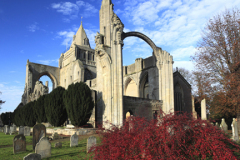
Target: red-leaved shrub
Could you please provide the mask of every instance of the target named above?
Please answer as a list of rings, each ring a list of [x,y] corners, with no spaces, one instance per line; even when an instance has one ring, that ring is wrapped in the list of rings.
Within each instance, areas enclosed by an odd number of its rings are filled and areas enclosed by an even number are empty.
[[[232,160],[238,158],[234,155],[234,151],[240,153],[240,148],[236,143],[229,139],[225,133],[205,120],[198,119],[194,120],[186,113],[178,115],[173,113],[165,115],[161,110],[161,114],[164,114],[163,118],[158,117],[159,121],[155,120],[149,121],[143,118],[137,117],[132,117],[128,122],[124,121],[124,125],[122,127],[112,126],[112,130],[107,130],[101,127],[101,131],[99,133],[101,140],[101,144],[91,148],[92,151],[91,156],[98,160],[133,159],[184,159],[208,159],[206,158],[221,160]],[[233,145],[235,149],[229,149],[228,144]]]

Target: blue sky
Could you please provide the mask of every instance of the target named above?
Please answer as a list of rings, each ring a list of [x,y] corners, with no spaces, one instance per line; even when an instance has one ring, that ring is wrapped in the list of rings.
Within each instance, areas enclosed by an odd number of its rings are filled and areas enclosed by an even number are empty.
[[[76,32],[81,22],[81,18],[92,48],[95,49],[94,37],[99,29],[99,10],[101,6],[101,0],[71,0],[67,1],[47,0],[26,0],[22,1],[16,0],[1,0],[0,3],[0,60],[0,89],[1,93],[0,98],[7,102],[1,106],[0,112],[13,111],[21,101],[21,97],[24,91],[27,59],[31,62],[44,64],[58,67],[58,60],[61,55],[71,43],[72,37]],[[183,67],[190,70],[194,70],[194,65],[190,60],[190,56],[194,55],[196,45],[201,36],[201,31],[209,19],[227,9],[234,7],[240,7],[240,1],[234,0],[202,0],[204,1],[188,0],[184,1],[180,0],[112,0],[115,12],[120,18],[125,26],[124,31],[139,31],[151,38],[156,45],[169,52],[174,57],[174,67]],[[152,49],[143,41],[137,38],[130,37],[124,40],[123,55],[123,64],[128,65],[134,63],[135,59],[140,57],[145,58],[152,55]],[[49,77],[42,77],[41,80],[45,83],[46,80],[50,81]],[[49,81],[50,90],[52,85]]]

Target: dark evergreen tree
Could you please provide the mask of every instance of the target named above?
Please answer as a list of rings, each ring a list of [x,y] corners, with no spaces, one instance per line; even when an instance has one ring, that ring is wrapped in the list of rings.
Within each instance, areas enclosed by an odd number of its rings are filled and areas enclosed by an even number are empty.
[[[24,122],[23,117],[24,115],[21,113],[23,109],[21,108],[23,108],[23,104],[21,102],[16,109],[14,111],[14,116],[13,121],[16,126],[20,126],[23,125],[23,120]]]
[[[44,101],[45,111],[47,119],[47,120],[51,125],[56,126],[60,126],[66,121],[67,117],[66,107],[65,106],[63,102],[63,94],[65,90],[64,88],[59,86],[55,89],[48,95],[45,97]]]
[[[36,120],[38,123],[47,122],[47,120],[45,112],[44,104],[44,100],[46,96],[47,95],[42,95],[44,96],[40,96],[40,98],[38,98],[34,106],[34,111],[36,116]]]
[[[35,125],[36,123],[36,116],[34,110],[34,106],[36,102],[37,101],[33,101],[28,103],[23,107],[22,115],[23,113],[24,117],[24,126],[28,126],[31,127]]]
[[[79,82],[81,83],[77,83],[69,85],[67,90],[65,91],[64,96],[64,102],[66,106],[67,112],[72,124],[76,126],[81,126],[85,125],[88,121],[92,113],[92,111],[94,107],[94,103],[92,99],[91,92],[90,88],[83,82]]]
[[[1,116],[1,118],[3,125],[8,125],[8,120],[7,113],[2,113]]]

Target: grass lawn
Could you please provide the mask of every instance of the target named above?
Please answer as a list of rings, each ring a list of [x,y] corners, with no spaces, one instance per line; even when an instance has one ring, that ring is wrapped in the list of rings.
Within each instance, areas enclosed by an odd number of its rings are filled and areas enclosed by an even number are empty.
[[[54,159],[58,160],[60,159],[64,160],[81,159],[85,159],[87,154],[86,153],[87,138],[92,135],[86,135],[84,136],[79,136],[79,143],[78,147],[71,147],[70,149],[70,137],[65,137],[62,139],[58,140],[50,141],[52,146],[51,151],[51,157],[47,159],[51,160]],[[27,145],[26,146],[26,152],[19,153],[17,154],[13,154],[13,139],[15,135],[5,135],[5,134],[1,132],[0,135],[0,159],[3,160],[21,159],[30,153],[35,153],[32,148],[32,136],[25,136]],[[61,142],[62,144],[62,148],[54,148],[54,146],[56,142]],[[94,135],[97,139],[97,143],[99,144],[101,139],[97,136],[99,135]],[[87,158],[91,158],[88,155]]]
[[[70,149],[70,136],[66,137],[62,139],[51,141],[50,142],[52,146],[51,151],[51,157],[47,159],[51,160],[54,159],[58,160],[62,160],[85,159],[87,156],[87,159],[91,158],[90,156],[86,154],[86,152],[87,138],[92,135],[85,135],[83,136],[79,136],[79,143],[78,147],[71,147]],[[25,136],[27,145],[26,148],[26,152],[19,153],[17,154],[13,154],[13,139],[15,135],[5,135],[4,133],[0,132],[0,159],[3,160],[21,159],[30,153],[36,152],[32,150],[32,136]],[[62,148],[54,148],[54,146],[56,142],[61,142],[62,144]],[[98,145],[101,142],[99,136],[96,134],[93,135],[96,136]],[[237,155],[240,160],[240,154],[237,154]],[[229,130],[229,135],[231,135],[231,133]],[[231,146],[228,147],[232,148]],[[47,137],[49,136],[48,134]]]

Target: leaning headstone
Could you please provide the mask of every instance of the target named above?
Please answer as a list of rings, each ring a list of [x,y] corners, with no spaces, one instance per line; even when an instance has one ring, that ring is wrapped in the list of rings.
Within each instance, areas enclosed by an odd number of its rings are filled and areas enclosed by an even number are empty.
[[[74,133],[70,138],[70,147],[78,146],[78,134],[77,136],[75,131],[75,135]]]
[[[30,136],[30,127],[26,126],[24,128],[24,136]]]
[[[22,159],[24,160],[41,160],[41,155],[39,154],[33,153],[31,153],[29,154]]]
[[[51,157],[51,144],[48,139],[47,137],[42,137],[38,143],[36,145],[35,149],[35,153],[40,154],[42,159],[44,158]]]
[[[228,127],[226,123],[224,118],[222,118],[222,121],[220,127],[225,133],[228,133]]]
[[[233,121],[231,127],[232,125],[232,129],[233,139],[235,141],[239,141],[239,137],[238,133],[237,122],[235,118],[233,118]]]
[[[96,137],[94,136],[90,136],[87,140],[87,153],[88,153],[91,147],[96,146]]]
[[[20,126],[19,129],[19,134],[23,134],[24,136],[24,126]]]
[[[10,127],[7,125],[5,125],[5,134],[9,134],[10,132]]]
[[[33,142],[32,140],[33,144],[33,150],[35,150],[35,147],[36,145],[42,137],[46,137],[46,127],[42,124],[36,124],[33,128]]]
[[[62,143],[61,142],[57,142],[56,144],[55,142],[55,148],[62,148]]]
[[[13,153],[16,154],[17,153],[26,151],[26,139],[24,135],[20,134],[21,135],[16,135],[13,140]]]

